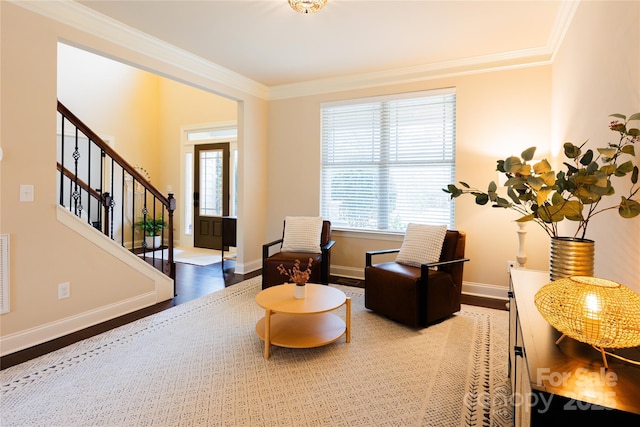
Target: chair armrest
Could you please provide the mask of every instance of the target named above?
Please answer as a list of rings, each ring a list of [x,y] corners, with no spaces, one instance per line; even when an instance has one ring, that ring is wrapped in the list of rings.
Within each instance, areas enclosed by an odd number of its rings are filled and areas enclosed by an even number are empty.
[[[422,267],[430,268],[445,265],[447,265],[459,263],[470,261],[470,259],[466,258],[462,258],[464,259],[458,259],[446,261],[423,264],[422,263]]]
[[[325,245],[321,246],[322,253],[330,250],[336,242],[332,240],[330,241],[328,241]]]
[[[283,242],[283,238],[280,238],[280,239],[267,243],[263,245],[263,260],[269,257],[269,251],[270,247]]]
[[[396,248],[394,249],[390,249],[371,251],[367,251],[366,254],[366,262],[365,266],[371,266],[372,264],[372,257],[376,255],[386,254],[391,253],[396,253],[400,251],[400,248]]]

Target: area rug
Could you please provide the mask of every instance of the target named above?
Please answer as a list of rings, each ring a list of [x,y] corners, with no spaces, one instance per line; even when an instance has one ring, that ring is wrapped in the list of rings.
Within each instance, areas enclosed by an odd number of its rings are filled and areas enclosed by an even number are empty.
[[[220,262],[222,261],[221,251],[217,250],[189,247],[174,247],[174,261],[178,263],[183,263],[201,266],[205,266]],[[166,259],[168,258],[168,249],[160,250],[152,252],[148,252],[144,255],[147,259],[152,257]],[[226,257],[229,253],[225,252]]]
[[[292,349],[273,347],[270,359],[263,358],[264,343],[256,336],[255,324],[265,313],[255,302],[262,278],[256,277],[199,299],[175,307],[0,372],[0,425],[5,426],[325,426],[422,426],[511,425],[510,390],[507,375],[507,312],[469,306],[445,321],[420,330],[405,327],[364,309],[363,289],[332,284],[352,298],[352,331],[350,344],[343,339],[330,345],[309,349]],[[343,307],[337,313],[344,316]]]

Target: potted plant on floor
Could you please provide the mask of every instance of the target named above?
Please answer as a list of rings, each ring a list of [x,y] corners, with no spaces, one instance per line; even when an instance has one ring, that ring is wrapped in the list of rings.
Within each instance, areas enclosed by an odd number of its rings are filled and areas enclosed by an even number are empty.
[[[497,171],[506,176],[507,199],[498,195],[496,183],[492,181],[486,191],[476,189],[461,181],[459,187],[451,183],[443,190],[455,198],[468,194],[474,195],[476,204],[485,205],[491,202],[491,206],[512,209],[523,215],[515,221],[522,222],[532,221],[540,225],[551,238],[551,275],[553,279],[573,274],[565,271],[562,266],[554,265],[554,259],[565,265],[571,264],[571,254],[583,252],[575,246],[583,242],[590,245],[591,264],[579,274],[593,275],[593,241],[585,238],[589,221],[598,213],[616,209],[621,217],[629,219],[640,215],[640,202],[638,180],[638,166],[634,165],[635,155],[635,143],[640,141],[640,129],[628,127],[630,121],[640,121],[640,112],[629,117],[619,114],[610,115],[616,119],[608,127],[619,135],[619,140],[597,149],[597,153],[590,149],[583,151],[586,142],[578,147],[570,142],[564,143],[564,155],[568,159],[562,163],[567,169],[556,173],[546,159],[531,164],[536,148],[532,147],[522,152],[521,157],[513,156],[497,161]],[[632,184],[628,193],[615,196],[620,198],[618,204],[606,207],[599,207],[603,198],[616,195],[612,178],[619,179],[628,176]],[[566,219],[577,223],[575,234],[571,237],[558,236],[558,223]],[[567,247],[570,255],[561,253]]]
[[[145,240],[145,247],[148,249],[154,249],[160,247],[162,242],[162,235],[163,229],[167,226],[167,222],[161,217],[155,218],[145,216],[135,223],[136,228],[144,232]]]

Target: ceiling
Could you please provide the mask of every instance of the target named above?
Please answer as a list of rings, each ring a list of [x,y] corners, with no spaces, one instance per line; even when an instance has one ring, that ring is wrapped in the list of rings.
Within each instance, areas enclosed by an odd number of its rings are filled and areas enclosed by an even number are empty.
[[[88,1],[80,0],[80,4],[104,15],[266,86],[273,87],[317,80],[429,67],[443,68],[463,64],[481,67],[500,61],[527,63],[550,59],[567,23],[571,3],[557,0],[513,1],[394,1],[328,0],[326,7],[315,14],[299,14],[289,7],[286,0],[182,1],[158,0]]]

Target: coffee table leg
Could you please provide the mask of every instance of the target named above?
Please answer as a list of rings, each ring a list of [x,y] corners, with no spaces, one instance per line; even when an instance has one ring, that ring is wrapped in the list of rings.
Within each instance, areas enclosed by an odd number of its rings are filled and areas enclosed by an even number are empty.
[[[265,343],[264,358],[268,359],[270,355],[270,327],[271,311],[270,309],[266,309],[265,316],[265,340],[264,338]]]
[[[346,301],[346,342],[349,343],[350,341],[351,335],[350,337],[351,331],[350,323],[351,313],[351,298],[347,296]]]

